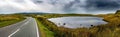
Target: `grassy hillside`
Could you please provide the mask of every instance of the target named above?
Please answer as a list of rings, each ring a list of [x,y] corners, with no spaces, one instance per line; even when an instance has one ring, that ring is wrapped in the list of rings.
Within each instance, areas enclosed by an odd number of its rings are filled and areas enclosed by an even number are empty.
[[[117,10],[115,14],[120,14],[120,10]]]
[[[0,15],[0,28],[3,27],[16,23],[25,19],[22,15]]]
[[[42,16],[47,18],[65,17],[65,16],[96,16],[91,14],[45,14],[45,15],[40,15],[40,16]],[[39,15],[38,15],[39,16]]]
[[[112,14],[100,15],[83,15],[77,14],[79,15],[74,14],[76,15],[72,14],[74,15],[68,14],[51,14],[47,15],[43,15],[37,16],[36,17],[40,22],[41,20],[41,24],[42,24],[48,29],[52,32],[54,33],[54,37],[120,37],[120,23],[118,22],[120,22],[119,18],[120,20],[120,15],[116,14]],[[97,26],[94,26],[90,28],[83,28],[71,29],[62,27],[58,27],[53,23],[50,21],[46,19],[50,18],[59,17],[64,17],[65,16],[99,16],[105,18],[103,20],[108,22],[108,24],[101,25]]]

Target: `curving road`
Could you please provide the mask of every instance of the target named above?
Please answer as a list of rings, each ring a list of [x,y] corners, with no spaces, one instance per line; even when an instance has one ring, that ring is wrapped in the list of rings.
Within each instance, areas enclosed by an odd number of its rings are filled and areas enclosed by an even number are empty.
[[[8,26],[1,28],[0,29],[0,37],[39,37],[39,34],[37,24],[34,18],[28,17],[27,18],[27,19],[21,22]]]

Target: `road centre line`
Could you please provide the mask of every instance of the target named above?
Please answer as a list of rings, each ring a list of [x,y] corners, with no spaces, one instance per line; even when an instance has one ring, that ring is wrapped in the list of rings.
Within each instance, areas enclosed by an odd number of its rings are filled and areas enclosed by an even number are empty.
[[[14,32],[7,37],[10,37],[16,33],[20,30],[20,28],[18,29]]]

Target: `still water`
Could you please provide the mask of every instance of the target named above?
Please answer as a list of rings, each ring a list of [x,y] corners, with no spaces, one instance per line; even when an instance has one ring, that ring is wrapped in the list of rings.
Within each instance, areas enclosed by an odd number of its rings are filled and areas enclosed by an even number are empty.
[[[50,21],[54,23],[59,27],[62,26],[68,28],[80,28],[84,27],[88,28],[92,26],[95,26],[103,24],[107,24],[107,22],[103,21],[103,18],[97,17],[93,17],[85,16],[79,17],[81,16],[78,16],[74,17],[63,17],[53,18],[47,19]]]

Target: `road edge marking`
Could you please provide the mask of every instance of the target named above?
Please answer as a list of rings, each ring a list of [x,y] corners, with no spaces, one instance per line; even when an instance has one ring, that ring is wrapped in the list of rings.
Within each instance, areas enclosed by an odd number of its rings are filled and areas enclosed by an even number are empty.
[[[8,36],[9,37],[10,37],[19,31],[21,29],[17,29],[17,30]]]
[[[35,23],[37,32],[37,37],[39,37],[39,32],[37,23],[35,19],[34,17],[34,19]]]

